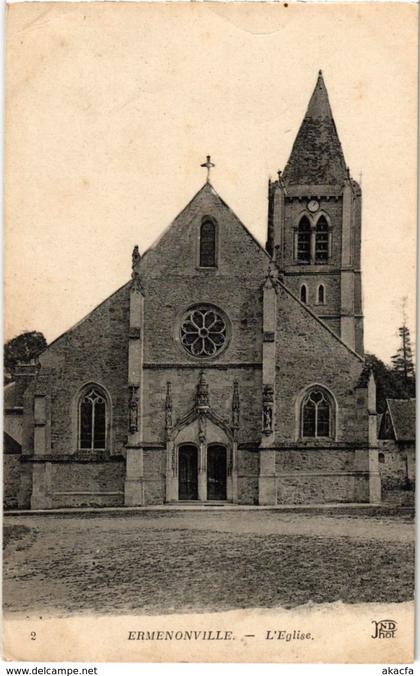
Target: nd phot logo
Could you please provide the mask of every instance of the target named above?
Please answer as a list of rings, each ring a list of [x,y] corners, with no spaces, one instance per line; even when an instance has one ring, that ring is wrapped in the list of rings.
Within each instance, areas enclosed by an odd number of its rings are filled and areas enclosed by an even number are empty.
[[[380,639],[395,638],[395,634],[397,630],[397,622],[389,619],[377,621],[371,621],[374,626],[374,632],[371,636],[371,638],[376,639]]]

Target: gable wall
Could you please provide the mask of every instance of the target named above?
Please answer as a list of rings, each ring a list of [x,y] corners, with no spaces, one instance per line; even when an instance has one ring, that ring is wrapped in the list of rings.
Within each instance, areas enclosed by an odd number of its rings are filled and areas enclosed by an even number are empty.
[[[332,335],[282,288],[278,294],[277,348],[276,357],[277,378],[276,383],[277,406],[276,411],[276,435],[279,440],[296,439],[296,423],[295,404],[302,390],[313,383],[319,383],[331,390],[338,402],[338,441],[356,442],[361,441],[367,442],[367,429],[368,423],[366,389],[356,389],[364,363],[352,353]]]
[[[231,423],[233,382],[238,379],[244,424],[242,434],[254,439],[260,428],[262,335],[262,287],[269,259],[233,214],[215,194],[209,186],[205,187],[181,215],[156,246],[143,258],[141,276],[145,290],[144,313],[144,440],[157,441],[164,439],[164,405],[167,381],[171,381],[174,423],[188,413],[193,405],[200,370],[204,369],[209,388],[210,403],[216,414]],[[179,338],[182,316],[189,307],[201,303],[208,303],[221,309],[228,318],[231,330],[228,346],[220,355],[207,361],[191,356],[182,346]],[[198,268],[198,246],[200,225],[205,215],[216,219],[218,226],[218,265],[216,271]]]
[[[128,318],[129,300],[128,287],[123,287],[94,310],[87,318],[56,341],[40,357],[41,367],[51,369],[51,441],[53,454],[65,454],[75,451],[72,426],[72,401],[86,382],[95,382],[105,387],[109,393],[112,403],[113,430],[112,435],[112,451],[120,454],[126,441],[128,396],[127,389],[128,355]]]

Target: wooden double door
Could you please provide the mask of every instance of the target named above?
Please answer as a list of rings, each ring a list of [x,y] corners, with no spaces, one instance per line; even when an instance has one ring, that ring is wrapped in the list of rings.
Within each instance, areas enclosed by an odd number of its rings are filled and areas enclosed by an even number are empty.
[[[193,444],[184,444],[179,447],[178,469],[179,485],[179,500],[198,500],[199,497],[198,492],[199,450],[197,446]],[[207,500],[226,500],[227,466],[227,452],[225,446],[218,444],[211,444],[207,446]]]

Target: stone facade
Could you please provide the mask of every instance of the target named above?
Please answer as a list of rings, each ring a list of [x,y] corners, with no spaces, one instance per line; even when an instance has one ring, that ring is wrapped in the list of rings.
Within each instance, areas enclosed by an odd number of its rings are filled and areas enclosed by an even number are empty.
[[[366,371],[363,356],[360,275],[360,189],[350,180],[330,124],[326,133],[322,124],[310,128],[330,140],[315,146],[321,154],[322,175],[308,186],[298,175],[294,147],[285,178],[270,186],[270,196],[267,250],[263,249],[207,181],[152,248],[142,255],[134,248],[131,280],[47,348],[36,365],[21,366],[16,375],[23,413],[21,476],[16,500],[20,507],[49,508],[68,506],[136,506],[188,501],[266,505],[335,502],[380,502],[376,429],[375,387],[372,375]],[[294,258],[296,220],[302,211],[312,217],[308,205],[314,199],[331,224],[328,260],[322,265],[313,260],[302,266]],[[331,116],[325,86],[320,78],[310,105],[311,116]],[[325,305],[318,307],[315,293],[320,283],[326,290]],[[307,283],[309,295],[305,303],[300,300],[300,284]],[[307,141],[300,131],[299,153]]]

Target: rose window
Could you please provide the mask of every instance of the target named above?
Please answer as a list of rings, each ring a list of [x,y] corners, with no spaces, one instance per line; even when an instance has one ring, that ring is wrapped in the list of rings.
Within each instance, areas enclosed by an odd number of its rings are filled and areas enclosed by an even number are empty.
[[[181,342],[184,348],[192,355],[196,357],[212,357],[221,352],[226,344],[227,338],[227,326],[226,321],[220,312],[212,307],[208,306],[199,306],[189,310],[184,317],[181,326]]]

